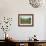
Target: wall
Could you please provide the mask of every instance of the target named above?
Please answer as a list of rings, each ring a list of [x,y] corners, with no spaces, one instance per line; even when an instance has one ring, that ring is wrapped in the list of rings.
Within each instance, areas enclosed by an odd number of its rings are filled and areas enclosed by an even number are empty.
[[[45,20],[44,22],[45,18],[46,12],[45,14],[46,10],[46,6],[45,6],[38,8],[34,8],[30,6],[32,5],[30,5],[28,0],[0,0],[0,20],[2,16],[3,18],[4,16],[8,17],[12,17],[13,19],[12,25],[10,31],[7,32],[11,35],[9,36],[12,37],[17,40],[26,40],[30,38],[28,37],[32,37],[35,33],[37,35],[37,39],[41,40],[45,40],[46,39],[45,36],[46,32],[45,34]],[[18,24],[18,14],[34,14],[34,26],[32,27],[19,27]],[[4,34],[3,31],[0,31],[0,36],[1,34],[0,39],[4,39],[5,38],[1,36]],[[2,35],[2,33],[3,33],[3,34]]]

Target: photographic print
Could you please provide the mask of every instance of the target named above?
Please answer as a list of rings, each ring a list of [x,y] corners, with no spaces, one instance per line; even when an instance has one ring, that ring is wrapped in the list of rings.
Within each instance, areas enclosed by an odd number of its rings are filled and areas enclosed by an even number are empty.
[[[33,14],[18,14],[18,26],[33,26]]]

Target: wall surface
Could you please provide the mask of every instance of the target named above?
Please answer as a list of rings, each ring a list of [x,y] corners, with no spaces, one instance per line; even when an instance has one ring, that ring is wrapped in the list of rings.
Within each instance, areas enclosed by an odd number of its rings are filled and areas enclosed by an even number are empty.
[[[46,34],[45,36],[46,32],[45,34],[46,30],[45,32],[46,28],[45,29],[46,25],[45,27],[46,22],[45,24],[46,11],[46,5],[42,6],[44,7],[34,8],[30,5],[28,0],[0,0],[0,22],[4,16],[8,17],[12,17],[13,18],[12,23],[12,25],[10,31],[8,31],[8,35],[9,33],[11,38],[12,37],[17,40],[28,40],[30,36],[31,38],[35,33],[37,35],[37,39],[42,40],[46,40]],[[18,14],[34,14],[34,26],[32,27],[19,27],[18,24]],[[3,35],[4,35],[3,31],[0,29],[0,39],[4,39]]]

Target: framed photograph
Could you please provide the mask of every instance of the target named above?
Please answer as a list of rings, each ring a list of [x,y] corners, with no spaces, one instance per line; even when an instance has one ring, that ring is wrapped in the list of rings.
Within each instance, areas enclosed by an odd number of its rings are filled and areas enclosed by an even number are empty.
[[[33,14],[18,14],[18,26],[33,26],[34,24],[34,18]]]

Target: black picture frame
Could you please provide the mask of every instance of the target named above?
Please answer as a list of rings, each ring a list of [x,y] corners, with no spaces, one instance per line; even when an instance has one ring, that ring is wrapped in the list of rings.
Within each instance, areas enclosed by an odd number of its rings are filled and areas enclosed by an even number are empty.
[[[18,26],[24,26],[28,27],[29,26],[34,26],[34,15],[32,14],[18,14]]]

